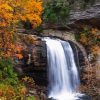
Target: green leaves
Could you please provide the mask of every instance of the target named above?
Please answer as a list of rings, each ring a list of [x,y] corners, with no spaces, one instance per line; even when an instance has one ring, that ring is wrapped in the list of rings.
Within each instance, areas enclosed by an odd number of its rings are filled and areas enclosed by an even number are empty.
[[[28,100],[35,100],[35,97],[33,96],[31,96],[26,99]]]
[[[54,23],[62,25],[66,25],[69,20],[70,10],[75,9],[77,9],[77,7],[81,9],[80,10],[84,9],[85,8],[89,5],[90,5],[94,4],[96,0],[49,0],[51,1],[47,1],[45,5],[44,3],[44,11],[43,18],[44,22],[54,24]]]
[[[18,83],[18,81],[17,74],[13,71],[13,67],[12,60],[10,59],[6,59],[2,58],[1,60],[0,58],[0,77],[1,81],[0,79],[1,82],[3,78],[3,81],[8,83],[12,85],[14,85]]]
[[[45,8],[44,11],[43,18],[46,23],[52,23],[55,24],[53,23],[64,25],[67,23],[68,18],[70,10],[70,7],[68,3],[62,0],[54,0],[49,2],[43,7]]]

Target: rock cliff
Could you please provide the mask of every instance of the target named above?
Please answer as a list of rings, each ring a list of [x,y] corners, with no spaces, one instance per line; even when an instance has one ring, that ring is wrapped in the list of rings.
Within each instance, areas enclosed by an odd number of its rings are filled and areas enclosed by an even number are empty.
[[[81,10],[79,9],[75,11],[76,10],[72,10],[70,13],[70,20],[69,23],[70,21],[69,25],[70,27],[79,28],[80,25],[81,27],[81,24],[87,24],[92,26],[97,27],[100,29],[100,23],[99,25],[100,21],[100,0],[99,0],[96,2],[95,3],[93,6],[89,7],[85,10]]]
[[[25,49],[24,49],[22,53],[23,53],[23,59],[17,61],[17,65],[16,63],[14,70],[18,72],[19,76],[29,76],[33,77],[35,81],[38,85],[42,85],[46,86],[48,84],[47,71],[48,67],[47,69],[47,50],[45,41],[43,41],[41,37],[34,35],[21,34],[20,36],[21,42],[22,42]],[[76,62],[76,63],[79,68],[79,70],[82,69],[78,66],[84,66],[85,64],[85,58],[84,54],[81,49],[77,43],[76,44],[73,36],[73,39],[71,34],[69,35],[64,35],[65,37],[63,38],[59,36],[59,37],[55,35],[54,39],[55,38],[58,38],[66,41],[70,40],[69,41],[73,49]],[[53,35],[58,33],[59,35],[59,32],[54,31]],[[64,34],[63,31],[62,33]],[[79,62],[78,60],[79,57]]]

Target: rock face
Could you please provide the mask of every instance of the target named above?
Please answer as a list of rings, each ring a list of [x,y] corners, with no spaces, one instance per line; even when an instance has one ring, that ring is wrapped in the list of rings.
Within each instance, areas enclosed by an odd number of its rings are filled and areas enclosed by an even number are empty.
[[[37,83],[38,84],[46,84],[47,77],[45,76],[47,76],[46,73],[47,75],[46,70],[47,63],[46,46],[45,41],[42,41],[40,37],[33,35],[29,35],[21,34],[23,35],[19,38],[21,38],[21,42],[22,42],[25,48],[22,53],[23,53],[23,59],[17,61],[17,63],[14,68],[16,72],[17,71],[20,77],[21,76],[32,76]]]
[[[38,85],[41,85],[46,86],[48,84],[47,75],[48,77],[47,72],[47,50],[45,41],[43,41],[40,37],[33,35],[23,35],[19,38],[21,38],[21,42],[25,44],[22,44],[25,46],[25,50],[23,50],[23,59],[19,60],[18,61],[18,62],[14,68],[16,72],[17,71],[19,75],[20,76],[29,76],[33,77],[35,81]],[[52,34],[53,32],[53,36],[51,37],[59,38],[64,40],[66,41],[70,40],[69,41],[73,49],[76,62],[77,66],[84,66],[84,63],[81,63],[85,61],[85,60],[84,56],[81,50],[77,44],[72,41],[75,41],[74,37],[70,32],[70,35],[66,34],[66,32],[58,31],[51,31]],[[46,33],[48,32],[48,35],[46,36],[50,36],[49,32],[47,30]],[[79,61],[76,59],[80,58]],[[62,33],[62,38],[61,36]],[[80,68],[79,69],[80,71]]]
[[[83,24],[88,24],[93,26],[96,27],[100,28],[100,23],[99,25],[100,21],[100,1],[98,0],[94,5],[88,8],[84,11],[79,10],[75,11],[73,11],[75,10],[71,11],[70,16],[70,21],[69,26],[71,26],[72,28],[72,26],[76,28],[80,25]]]
[[[97,61],[97,67],[98,65],[97,69],[98,69],[96,72],[97,78],[100,82],[100,54],[98,54]],[[99,91],[99,93],[100,93],[100,92]]]
[[[48,29],[44,30],[42,36],[47,37],[48,37],[48,36],[52,38],[53,37],[54,38],[58,38],[62,40],[69,41],[72,47],[74,52],[77,53],[78,51],[79,58],[78,56],[80,64],[78,66],[80,65],[81,67],[85,65],[85,62],[87,62],[87,59],[84,58],[87,58],[87,55],[85,50],[83,46],[76,41],[75,36],[73,32],[74,31],[67,32],[69,31],[63,30],[59,30],[49,29],[47,30]],[[77,57],[77,55],[74,56]]]
[[[81,28],[81,25],[85,25],[84,24],[99,28],[100,30],[100,23],[99,25],[100,21],[100,0],[95,0],[95,3],[92,5],[87,5],[87,8],[83,9],[81,9],[80,4],[76,3],[73,5],[73,10],[70,11],[69,18],[68,17],[69,22],[68,23],[67,21],[65,26],[58,25],[57,23],[52,24],[48,23],[49,24],[45,23],[43,25],[44,30],[45,28],[48,29],[46,28],[51,29],[49,28],[54,29],[59,29],[68,30],[72,30],[77,28]],[[90,0],[86,0],[88,1]]]
[[[94,5],[89,9],[87,10],[82,12],[82,11],[77,12],[79,11],[75,12],[72,11],[70,14],[70,20],[74,21],[84,19],[89,19],[94,18],[99,19],[100,17],[100,3]]]
[[[42,36],[45,37],[52,37],[61,39],[66,40],[70,40],[75,41],[75,37],[72,31],[70,32],[69,32],[65,30],[59,30],[49,29],[45,29],[47,30],[43,30],[43,32]]]

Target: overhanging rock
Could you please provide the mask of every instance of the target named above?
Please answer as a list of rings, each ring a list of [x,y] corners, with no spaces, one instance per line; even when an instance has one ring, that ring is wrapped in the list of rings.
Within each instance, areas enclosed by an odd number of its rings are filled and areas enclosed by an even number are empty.
[[[96,3],[92,6],[84,11],[79,10],[77,11],[73,11],[75,10],[71,11],[70,16],[70,21],[69,22],[71,23],[67,24],[71,27],[73,27],[78,28],[80,24],[81,26],[82,22],[84,24],[88,24],[93,26],[96,27],[100,28],[100,23],[99,25],[100,21],[100,2],[98,2]]]

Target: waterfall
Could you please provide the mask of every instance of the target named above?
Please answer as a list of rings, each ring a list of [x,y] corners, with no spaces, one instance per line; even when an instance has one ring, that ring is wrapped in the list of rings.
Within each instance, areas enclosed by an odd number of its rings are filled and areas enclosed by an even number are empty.
[[[57,39],[45,38],[44,39],[46,42],[47,48],[47,52],[48,68],[48,72],[49,84],[48,88],[49,90],[48,97],[51,98],[55,99],[56,100],[77,100],[77,99],[79,100],[77,95],[79,94],[76,91],[80,84],[80,81],[78,73],[77,67],[75,63],[73,50],[72,49],[69,43],[68,42]]]

